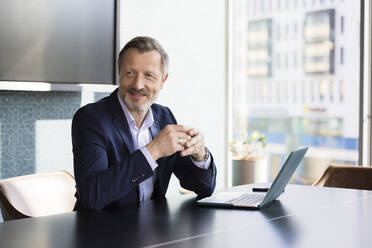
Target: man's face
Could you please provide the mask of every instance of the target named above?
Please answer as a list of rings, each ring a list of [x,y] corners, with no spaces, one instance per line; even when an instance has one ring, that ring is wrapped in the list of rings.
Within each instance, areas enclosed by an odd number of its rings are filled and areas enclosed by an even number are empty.
[[[167,76],[162,72],[161,63],[161,56],[155,49],[147,52],[141,53],[135,48],[130,48],[125,53],[120,70],[120,82],[119,93],[128,108],[131,112],[146,112],[155,101],[167,78]]]

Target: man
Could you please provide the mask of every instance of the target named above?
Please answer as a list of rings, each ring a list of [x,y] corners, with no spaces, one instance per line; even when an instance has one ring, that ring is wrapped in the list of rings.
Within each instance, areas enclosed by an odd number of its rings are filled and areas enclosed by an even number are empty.
[[[99,209],[132,202],[137,202],[164,197],[167,190],[171,174],[175,174],[183,188],[193,191],[199,196],[210,196],[215,189],[216,169],[212,156],[205,147],[204,138],[201,132],[197,130],[178,125],[171,111],[166,107],[154,103],[168,76],[168,56],[157,41],[149,37],[136,37],[127,43],[120,53],[118,58],[120,81],[119,89],[115,90],[111,95],[97,102],[80,108],[74,116],[72,124],[72,137],[74,160],[74,168],[77,190],[76,194],[77,202],[74,209]]]

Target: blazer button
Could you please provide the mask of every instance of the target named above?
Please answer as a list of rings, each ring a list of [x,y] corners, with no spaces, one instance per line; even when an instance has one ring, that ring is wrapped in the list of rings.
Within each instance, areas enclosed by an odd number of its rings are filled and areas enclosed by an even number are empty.
[[[132,183],[135,183],[138,179],[135,177],[132,178]]]

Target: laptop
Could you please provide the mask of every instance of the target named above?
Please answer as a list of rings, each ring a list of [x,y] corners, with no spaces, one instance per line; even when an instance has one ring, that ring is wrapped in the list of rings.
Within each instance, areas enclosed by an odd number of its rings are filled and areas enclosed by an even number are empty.
[[[270,188],[253,188],[251,192],[219,192],[209,197],[204,198],[196,202],[202,206],[212,206],[225,207],[236,208],[259,209],[264,207],[268,205],[278,198],[283,192],[291,177],[299,165],[308,149],[307,147],[302,149],[297,150],[290,153],[272,184]]]

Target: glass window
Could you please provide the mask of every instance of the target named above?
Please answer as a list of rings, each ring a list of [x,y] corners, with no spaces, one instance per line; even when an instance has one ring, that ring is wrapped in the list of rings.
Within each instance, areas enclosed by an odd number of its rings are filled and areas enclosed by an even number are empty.
[[[289,32],[289,24],[285,24],[285,39],[288,40]]]
[[[314,104],[316,101],[316,97],[317,99],[316,94],[317,86],[317,82],[313,81],[311,83],[311,100]]]
[[[273,0],[268,0],[268,11],[270,12],[272,9]]]
[[[329,85],[328,81],[326,80],[324,80],[319,83],[319,96],[320,102],[324,102],[326,99],[328,95]]]
[[[296,39],[297,37],[297,25],[296,21],[293,25],[293,38]]]
[[[241,69],[234,68],[232,78],[239,78],[239,82],[232,81],[232,89],[237,94],[232,96],[232,113],[233,117],[232,132],[236,139],[244,130],[249,134],[256,130],[265,135],[267,140],[266,153],[270,177],[274,175],[289,152],[297,148],[306,146],[310,148],[306,158],[298,169],[294,182],[304,184],[312,184],[330,163],[341,164],[356,164],[358,159],[359,108],[359,69],[360,55],[354,53],[359,50],[360,43],[359,28],[355,26],[355,32],[346,37],[344,30],[345,20],[351,20],[355,23],[360,23],[360,1],[324,1],[324,5],[319,1],[299,0],[297,9],[289,14],[280,12],[286,8],[288,1],[291,8],[297,5],[296,0],[282,1],[273,1],[272,11],[255,15],[234,15],[233,23],[240,23],[233,27],[231,57],[235,64],[245,65]],[[251,96],[252,91],[240,86],[243,85],[259,85],[254,91],[256,96]],[[251,0],[234,0],[231,5],[238,7],[238,3],[251,4]],[[335,13],[342,13],[341,21],[337,19]]]
[[[285,69],[288,69],[289,64],[288,53],[283,54],[285,55],[284,60],[284,65]]]
[[[296,102],[297,100],[297,86],[296,82],[293,82],[292,85],[292,92],[293,90],[292,94],[293,102]]]
[[[297,68],[297,54],[295,50],[293,53],[293,68]]]
[[[342,79],[339,83],[339,101],[342,102],[344,101],[344,82]]]
[[[334,98],[333,92],[334,90],[333,82],[332,79],[329,83],[329,92],[330,102],[333,102]]]
[[[302,103],[305,103],[306,101],[306,94],[308,91],[306,89],[306,85],[305,81],[302,81],[301,84],[301,93]]]

